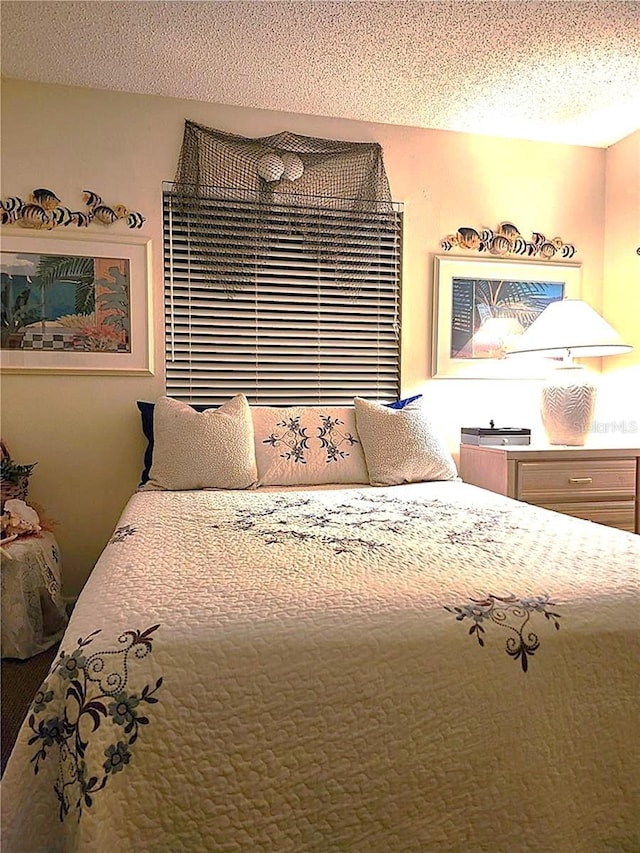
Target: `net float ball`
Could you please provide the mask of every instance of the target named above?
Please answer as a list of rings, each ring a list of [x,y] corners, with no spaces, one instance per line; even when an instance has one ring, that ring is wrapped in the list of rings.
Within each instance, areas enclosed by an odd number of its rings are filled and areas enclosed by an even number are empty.
[[[290,181],[294,181],[300,178],[304,171],[304,165],[299,156],[294,153],[288,152],[282,155],[281,159],[284,165],[283,178]]]
[[[282,158],[273,152],[269,152],[261,157],[258,163],[257,169],[259,176],[268,182],[274,182],[280,180],[284,172],[285,168]]]

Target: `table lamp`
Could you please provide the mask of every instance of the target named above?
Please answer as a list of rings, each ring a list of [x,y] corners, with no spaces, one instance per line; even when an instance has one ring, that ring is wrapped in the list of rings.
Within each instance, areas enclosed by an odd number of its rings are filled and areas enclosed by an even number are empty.
[[[624,344],[618,334],[592,307],[582,300],[566,299],[551,302],[537,318],[509,347],[506,356],[528,353],[537,353],[545,357],[563,359],[543,384],[541,406],[542,419],[550,445],[584,446],[593,421],[595,406],[596,388],[585,366],[574,364],[573,357],[599,357],[620,354],[632,350],[632,346]]]

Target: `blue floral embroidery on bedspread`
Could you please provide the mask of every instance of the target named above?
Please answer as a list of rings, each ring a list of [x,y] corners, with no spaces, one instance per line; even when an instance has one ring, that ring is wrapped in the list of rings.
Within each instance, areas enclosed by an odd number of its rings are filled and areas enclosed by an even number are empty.
[[[154,705],[158,700],[155,696],[164,679],[158,678],[153,689],[147,684],[138,692],[130,687],[131,665],[151,653],[154,633],[160,625],[153,625],[143,632],[132,630],[123,632],[118,639],[118,647],[91,653],[89,648],[100,631],[95,631],[84,639],[78,638],[78,647],[68,655],[64,650],[34,700],[28,722],[33,734],[28,745],[38,745],[32,759],[35,775],[51,752],[57,753],[49,759],[58,761],[58,773],[54,788],[59,804],[60,821],[73,809],[80,820],[84,807],[91,807],[95,794],[104,788],[110,777],[126,768],[133,758],[133,747],[137,740],[140,727],[149,724],[149,718],[142,713],[144,705]],[[104,749],[92,748],[91,736],[104,724],[113,726],[112,742]]]
[[[117,527],[113,534],[109,540],[108,544],[112,544],[124,542],[126,538],[135,534],[136,532],[136,528],[130,525],[123,525],[118,527]]]
[[[408,520],[419,522],[416,530],[428,539],[456,549],[467,548],[481,549],[495,557],[495,546],[510,544],[529,524],[525,508],[519,507],[509,510],[473,505],[456,505],[437,499],[416,502],[385,494],[354,495],[331,506],[311,496],[273,496],[269,504],[238,508],[232,518],[211,526],[216,529],[251,533],[263,540],[266,545],[310,542],[332,549],[335,554],[386,551],[393,554],[398,538],[406,535]],[[470,635],[475,635],[480,646],[484,646],[485,625],[492,623],[509,632],[505,643],[507,655],[520,662],[523,672],[528,672],[528,662],[540,645],[540,640],[529,624],[533,614],[540,614],[559,628],[559,615],[548,608],[556,603],[547,595],[519,598],[513,595],[503,598],[490,594],[484,599],[469,598],[470,603],[459,606],[445,606],[446,610],[455,614],[458,621],[471,620]]]
[[[513,595],[501,597],[490,594],[484,599],[469,599],[470,604],[458,606],[445,606],[445,610],[457,614],[456,619],[461,622],[468,618],[472,623],[469,629],[469,635],[475,634],[480,646],[484,646],[483,634],[486,630],[482,623],[492,623],[511,632],[505,642],[507,654],[516,660],[520,660],[522,670],[526,673],[528,669],[528,659],[533,656],[540,644],[538,635],[528,627],[533,613],[542,614],[546,620],[552,621],[558,631],[560,614],[547,609],[549,605],[555,605],[548,595],[520,598]]]
[[[237,508],[234,518],[212,525],[213,529],[250,532],[260,537],[269,545],[285,542],[314,542],[330,547],[336,554],[355,553],[358,549],[372,551],[395,548],[394,538],[405,535],[408,519],[423,523],[430,536],[437,537],[445,544],[471,546],[491,552],[487,546],[497,541],[494,536],[508,538],[518,527],[507,520],[503,509],[480,508],[472,505],[460,507],[435,499],[418,503],[402,500],[394,496],[377,494],[353,496],[330,507],[313,497],[285,496],[274,497],[268,506]],[[345,535],[345,527],[354,533]]]

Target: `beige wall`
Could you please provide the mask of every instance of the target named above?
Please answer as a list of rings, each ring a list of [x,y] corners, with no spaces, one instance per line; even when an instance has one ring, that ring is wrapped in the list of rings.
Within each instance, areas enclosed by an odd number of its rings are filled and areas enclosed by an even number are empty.
[[[637,252],[640,247],[640,129],[608,149],[606,165],[605,250],[603,300],[603,314],[628,343],[634,346],[634,352],[624,355],[603,359],[604,374],[599,401],[599,415],[616,435],[634,436],[636,441],[640,441],[640,256]]]
[[[258,136],[284,130],[332,138],[381,142],[394,199],[405,202],[403,333],[402,366],[403,392],[423,390],[453,449],[457,447],[460,426],[485,424],[491,416],[501,425],[529,425],[540,431],[536,381],[430,380],[431,270],[440,239],[460,226],[493,227],[507,218],[527,234],[534,230],[575,243],[583,270],[583,295],[599,309],[603,304],[605,182],[607,152],[601,149],[513,141],[496,138],[229,107],[187,101],[36,84],[7,80],[2,87],[2,196],[23,195],[39,185],[53,189],[64,201],[78,199],[86,187],[147,216],[142,234],[152,238],[157,372],[151,377],[5,375],[2,380],[2,433],[16,457],[25,462],[38,460],[30,497],[59,521],[56,531],[64,559],[65,586],[70,595],[79,590],[112,530],[122,508],[137,483],[144,448],[135,400],[153,400],[163,393],[161,182],[174,177],[185,118],[239,134]],[[95,233],[125,236],[128,232],[123,222]]]

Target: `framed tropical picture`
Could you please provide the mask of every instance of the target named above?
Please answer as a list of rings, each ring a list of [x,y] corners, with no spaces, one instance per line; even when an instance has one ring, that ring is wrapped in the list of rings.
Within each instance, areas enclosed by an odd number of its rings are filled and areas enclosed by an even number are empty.
[[[144,238],[112,239],[59,238],[46,234],[2,236],[0,255],[1,298],[0,305],[0,366],[3,372],[148,374],[153,372],[151,330],[150,240]]]
[[[556,300],[580,297],[581,264],[540,262],[446,256],[438,255],[434,261],[432,374],[436,378],[535,378],[544,375],[541,359],[535,356],[504,357],[508,347],[537,318],[547,305]]]

